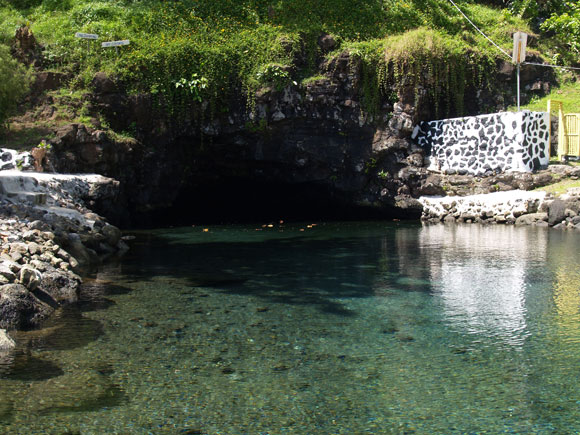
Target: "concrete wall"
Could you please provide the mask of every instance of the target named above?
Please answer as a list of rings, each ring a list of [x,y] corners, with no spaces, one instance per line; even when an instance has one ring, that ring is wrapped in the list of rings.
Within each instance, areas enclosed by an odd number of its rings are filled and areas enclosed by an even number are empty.
[[[522,112],[506,112],[470,117],[423,122],[416,127],[413,136],[427,151],[430,156],[430,169],[452,174],[490,175],[496,173],[513,171],[531,172],[549,164],[549,115],[544,112],[520,111]]]

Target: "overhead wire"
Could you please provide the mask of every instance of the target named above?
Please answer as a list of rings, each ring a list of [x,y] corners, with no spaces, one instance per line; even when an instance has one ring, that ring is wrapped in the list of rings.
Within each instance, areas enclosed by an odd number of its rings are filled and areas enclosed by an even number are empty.
[[[534,65],[546,67],[557,68],[575,70],[580,70],[580,67],[562,66],[560,65],[544,64],[532,62],[528,62],[526,61],[522,64]]]
[[[467,15],[463,13],[463,11],[452,1],[454,0],[449,0],[451,4],[455,7],[468,22],[483,36],[492,44],[509,58],[511,59],[512,57],[508,52],[503,49],[482,31],[471,21]]]
[[[505,55],[509,58],[512,59],[511,55],[496,43],[474,24],[469,18],[456,4],[453,0],[448,0],[460,13],[481,35],[499,50]],[[558,65],[546,64],[537,63],[533,62],[527,62],[525,61],[521,63],[524,64],[533,65],[545,67],[565,69],[574,70],[580,70],[580,67],[574,67]]]

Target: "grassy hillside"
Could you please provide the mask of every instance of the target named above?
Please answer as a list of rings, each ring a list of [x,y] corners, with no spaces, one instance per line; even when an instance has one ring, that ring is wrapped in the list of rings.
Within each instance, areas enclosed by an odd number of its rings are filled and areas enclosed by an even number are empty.
[[[103,69],[114,70],[134,80],[146,80],[138,86],[160,85],[159,77],[170,71],[172,78],[189,76],[194,73],[225,83],[228,73],[235,73],[245,83],[251,81],[266,63],[287,62],[292,54],[287,42],[297,41],[304,34],[309,43],[321,32],[328,32],[345,44],[383,38],[419,27],[428,27],[459,38],[469,45],[480,49],[488,46],[472,30],[449,2],[442,0],[315,0],[188,0],[177,2],[146,0],[120,0],[98,1],[76,0],[0,0],[0,42],[8,43],[19,25],[29,23],[33,31],[46,47],[46,56],[56,68],[69,68],[77,71]],[[509,48],[510,32],[516,29],[528,29],[524,23],[505,12],[476,4],[465,3],[463,8],[486,31]],[[75,32],[98,33],[102,40],[131,39],[132,45],[117,59],[114,50],[94,49],[97,54],[87,58],[84,44],[73,36]],[[145,66],[147,71],[136,73],[133,68]]]
[[[107,71],[124,80],[130,91],[164,95],[167,102],[177,97],[210,102],[213,111],[225,99],[244,93],[251,105],[253,91],[265,84],[279,86],[303,80],[316,73],[313,61],[320,55],[316,42],[322,32],[331,34],[338,43],[336,50],[349,50],[361,59],[367,79],[364,83],[367,109],[372,110],[377,95],[388,90],[387,79],[409,74],[417,80],[419,68],[427,68],[440,82],[433,92],[449,94],[448,100],[459,112],[466,80],[483,80],[483,76],[493,70],[493,60],[502,55],[474,30],[447,0],[185,0],[181,1],[155,0],[0,0],[0,44],[9,44],[17,27],[27,23],[43,45],[47,68],[67,72],[73,77],[70,88],[85,89],[96,71]],[[485,6],[489,2],[465,1],[459,4],[468,16],[507,51],[511,51],[511,33],[516,30],[532,31],[526,22],[508,10]],[[74,37],[75,31],[100,34],[99,42],[91,42],[91,51],[87,53],[86,42]],[[101,48],[100,41],[130,39],[132,44],[119,50]]]

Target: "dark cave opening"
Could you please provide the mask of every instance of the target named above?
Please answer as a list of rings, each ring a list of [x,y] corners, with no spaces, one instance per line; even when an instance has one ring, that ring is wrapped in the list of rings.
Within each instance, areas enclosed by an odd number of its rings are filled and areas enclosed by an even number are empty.
[[[287,222],[308,221],[324,221],[378,219],[397,217],[394,210],[355,206],[349,205],[326,186],[318,183],[288,183],[255,181],[241,178],[223,178],[218,181],[214,180],[186,188],[183,188],[171,207],[161,210],[157,210],[147,215],[142,215],[138,227],[149,227],[184,226],[202,224],[264,223],[283,221]]]

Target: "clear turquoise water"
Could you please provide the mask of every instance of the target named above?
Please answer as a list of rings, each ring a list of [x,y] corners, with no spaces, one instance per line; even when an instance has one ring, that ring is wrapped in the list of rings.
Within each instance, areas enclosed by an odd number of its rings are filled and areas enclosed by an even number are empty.
[[[269,434],[510,433],[568,434],[580,432],[580,272],[577,259],[580,252],[580,234],[535,228],[463,226],[427,226],[399,223],[350,223],[333,224],[252,226],[194,227],[139,233],[129,254],[119,262],[108,264],[86,285],[83,302],[60,312],[43,330],[17,333],[18,351],[0,358],[0,433]]]

